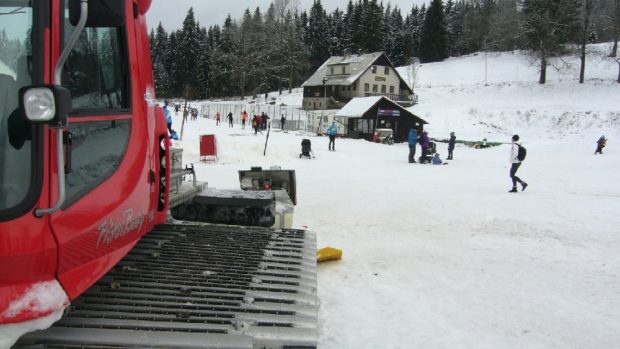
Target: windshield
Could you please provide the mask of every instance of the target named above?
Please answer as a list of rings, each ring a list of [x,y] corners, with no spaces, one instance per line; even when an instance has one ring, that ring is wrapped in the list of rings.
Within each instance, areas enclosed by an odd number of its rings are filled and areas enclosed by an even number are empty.
[[[24,123],[19,111],[18,92],[21,87],[32,84],[32,40],[33,14],[32,1],[0,0],[0,212],[15,207],[25,200],[31,188],[32,178],[32,143],[31,128]]]

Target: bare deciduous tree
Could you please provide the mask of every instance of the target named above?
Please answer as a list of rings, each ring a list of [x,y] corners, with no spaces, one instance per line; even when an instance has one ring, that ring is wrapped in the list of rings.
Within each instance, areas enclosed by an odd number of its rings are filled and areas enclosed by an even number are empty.
[[[583,7],[583,13],[584,17],[583,24],[583,30],[581,34],[581,38],[580,61],[581,63],[580,68],[579,83],[584,83],[585,77],[586,50],[587,43],[590,32],[590,19],[596,0],[584,0]]]

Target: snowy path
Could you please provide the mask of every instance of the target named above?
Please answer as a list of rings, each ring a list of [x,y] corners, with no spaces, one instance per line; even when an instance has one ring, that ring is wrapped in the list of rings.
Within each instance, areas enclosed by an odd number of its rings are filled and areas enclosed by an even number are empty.
[[[318,247],[332,246],[344,249],[344,260],[319,266],[320,328],[320,348],[611,348],[620,346],[620,256],[620,236],[617,232],[620,221],[620,149],[610,143],[603,156],[593,156],[593,141],[556,142],[528,140],[528,158],[518,173],[531,185],[527,191],[509,195],[508,146],[479,150],[457,146],[454,160],[447,167],[406,163],[407,149],[405,145],[386,146],[358,140],[337,139],[335,152],[328,152],[326,137],[311,137],[317,158],[312,160],[298,159],[302,136],[291,133],[272,132],[266,158],[262,156],[264,138],[236,128],[216,127],[212,120],[203,120],[185,125],[184,160],[198,163],[198,134],[216,133],[219,141],[220,160],[219,164],[197,164],[198,177],[221,189],[238,187],[237,170],[258,166],[278,165],[296,170],[299,202],[295,214],[295,226],[307,226],[318,233]],[[446,145],[440,143],[438,149],[444,156]]]

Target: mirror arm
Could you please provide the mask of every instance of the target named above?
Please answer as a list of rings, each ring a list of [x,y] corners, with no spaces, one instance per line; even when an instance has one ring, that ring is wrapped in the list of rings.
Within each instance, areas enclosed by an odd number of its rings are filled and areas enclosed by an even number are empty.
[[[65,177],[64,151],[63,138],[63,128],[67,126],[66,122],[65,125],[60,125],[52,127],[56,130],[56,152],[58,175],[58,200],[54,206],[46,209],[38,208],[35,211],[35,216],[39,218],[59,211],[65,199],[66,194]],[[80,19],[75,29],[62,52],[60,57],[55,67],[55,84],[61,87],[62,69],[85,26],[88,14],[88,0],[81,0],[80,9]]]
[[[63,130],[60,128],[56,128],[56,152],[58,171],[58,199],[56,203],[53,207],[45,209],[37,208],[35,211],[35,216],[40,218],[46,215],[51,214],[59,210],[64,202],[65,198],[65,187],[64,158],[63,154],[64,150],[63,143]]]
[[[62,73],[62,69],[71,52],[73,48],[77,42],[85,26],[87,20],[88,14],[88,0],[81,0],[80,7],[80,19],[66,45],[62,52],[60,57],[55,67],[55,84],[61,85]]]

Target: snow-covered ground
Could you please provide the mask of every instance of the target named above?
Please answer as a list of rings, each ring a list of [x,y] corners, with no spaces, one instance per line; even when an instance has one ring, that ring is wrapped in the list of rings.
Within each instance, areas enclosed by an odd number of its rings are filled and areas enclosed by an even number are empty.
[[[530,184],[526,191],[510,195],[508,145],[479,150],[458,145],[448,166],[408,164],[406,144],[382,145],[359,140],[337,139],[335,152],[327,151],[327,137],[272,130],[266,156],[262,156],[266,137],[238,127],[216,126],[213,120],[203,119],[185,124],[183,140],[174,144],[184,149],[184,162],[195,162],[199,178],[218,190],[239,188],[237,170],[276,165],[296,170],[298,203],[293,225],[317,231],[319,247],[332,246],[344,250],[343,260],[318,265],[319,322],[319,347],[324,348],[620,348],[620,339],[620,187],[620,84],[614,83],[618,67],[594,54],[589,61],[586,84],[577,84],[576,67],[558,72],[550,71],[547,85],[537,84],[537,67],[519,53],[487,54],[487,78],[484,82],[484,53],[422,66],[415,84],[421,102],[410,109],[431,123],[427,128],[431,137],[445,138],[454,130],[458,139],[508,142],[514,132],[521,135],[529,154],[518,174]],[[199,134],[217,135],[219,163],[199,163]],[[316,159],[299,158],[301,138],[311,138]],[[602,155],[593,155],[596,140],[603,133],[610,140]],[[301,93],[285,95],[287,105],[301,105]],[[440,143],[438,149],[445,159],[447,145]],[[180,132],[180,117],[174,117],[174,128]]]
[[[324,348],[620,348],[620,233],[620,154],[619,85],[614,82],[618,66],[590,61],[588,75],[597,78],[580,85],[571,72],[550,73],[548,85],[537,84],[537,68],[519,54],[489,54],[487,58],[487,85],[484,81],[484,54],[423,65],[416,85],[421,103],[411,109],[431,123],[428,127],[431,137],[446,138],[451,130],[461,139],[509,142],[511,134],[521,134],[529,153],[518,174],[530,184],[527,191],[509,195],[509,145],[479,150],[458,145],[449,166],[408,164],[406,144],[387,146],[359,140],[337,139],[335,152],[327,151],[327,138],[272,130],[266,156],[263,155],[265,135],[254,136],[253,132],[203,119],[185,124],[184,141],[176,143],[185,149],[183,160],[196,163],[199,177],[218,189],[239,188],[237,170],[276,165],[296,170],[298,195],[294,226],[305,226],[317,232],[319,247],[333,246],[344,250],[343,260],[319,265],[319,343]],[[199,163],[199,134],[215,133],[219,147],[218,164]],[[303,137],[311,138],[316,159],[299,159],[300,143]],[[603,155],[593,155],[596,140],[603,133],[610,139]],[[439,151],[445,158],[447,145],[439,143]],[[181,128],[177,117],[174,128]]]

